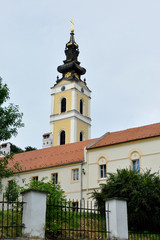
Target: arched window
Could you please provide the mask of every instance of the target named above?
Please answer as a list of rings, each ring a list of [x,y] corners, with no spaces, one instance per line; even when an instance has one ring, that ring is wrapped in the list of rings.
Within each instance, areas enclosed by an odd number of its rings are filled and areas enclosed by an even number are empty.
[[[98,161],[99,167],[99,179],[103,179],[106,178],[107,174],[107,161],[105,157],[106,156],[101,156]]]
[[[80,132],[80,141],[83,141],[83,132]]]
[[[65,130],[61,131],[60,136],[60,145],[66,144],[65,143],[65,131],[63,131]]]
[[[83,114],[83,101],[84,100],[80,99],[80,113]]]
[[[133,150],[130,154],[131,164],[132,169],[136,172],[139,173],[140,171],[140,164],[141,154],[139,150],[138,149],[136,150],[137,149]]]
[[[64,112],[66,112],[66,98],[62,98],[61,103],[61,113]]]

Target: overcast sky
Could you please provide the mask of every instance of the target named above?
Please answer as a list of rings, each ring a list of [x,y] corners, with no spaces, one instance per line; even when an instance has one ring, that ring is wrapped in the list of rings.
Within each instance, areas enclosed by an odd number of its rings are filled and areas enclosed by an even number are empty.
[[[80,53],[79,58],[82,67],[85,67],[87,71],[83,78],[86,78],[88,87],[92,90],[91,109],[91,116],[92,120],[91,137],[99,137],[108,131],[115,131],[138,126],[159,122],[160,120],[160,0],[67,0],[0,0],[0,75],[3,79],[3,83],[7,83],[10,90],[10,102],[19,105],[20,111],[24,113],[23,120],[25,127],[19,130],[17,137],[9,140],[11,142],[22,148],[29,145],[33,147],[41,148],[42,144],[42,134],[50,131],[49,119],[51,107],[50,87],[54,85],[56,80],[57,75],[61,76],[57,71],[57,66],[61,65],[65,57],[64,51],[65,45],[69,40],[71,27],[70,20],[73,19],[75,23],[75,39],[79,46]]]

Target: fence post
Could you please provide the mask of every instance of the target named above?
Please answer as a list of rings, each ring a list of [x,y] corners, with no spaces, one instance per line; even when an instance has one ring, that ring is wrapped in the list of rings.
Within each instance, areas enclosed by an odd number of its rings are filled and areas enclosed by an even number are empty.
[[[105,202],[105,209],[110,211],[108,216],[107,211],[106,213],[106,217],[107,227],[110,229],[106,229],[110,232],[107,235],[110,240],[127,240],[128,238],[128,227],[127,208],[127,201],[123,199],[114,198],[112,199],[107,199]]]
[[[22,236],[25,237],[37,239],[44,239],[45,237],[45,231],[46,211],[46,203],[47,193],[49,192],[32,189],[29,189],[29,190],[22,192],[24,204],[23,209],[22,223],[24,224],[24,228],[22,230]]]

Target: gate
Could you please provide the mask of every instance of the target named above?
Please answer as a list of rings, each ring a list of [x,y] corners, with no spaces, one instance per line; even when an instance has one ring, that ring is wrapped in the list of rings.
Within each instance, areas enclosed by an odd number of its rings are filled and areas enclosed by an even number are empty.
[[[109,211],[101,211],[91,202],[79,201],[74,201],[56,202],[50,199],[47,205],[46,228],[46,235],[47,239],[107,239],[108,227],[109,221],[106,222],[106,218],[109,219]]]

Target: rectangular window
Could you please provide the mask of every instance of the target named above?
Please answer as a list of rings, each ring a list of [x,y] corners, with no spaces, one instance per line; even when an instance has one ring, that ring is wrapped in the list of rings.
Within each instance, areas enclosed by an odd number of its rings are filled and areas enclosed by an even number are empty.
[[[136,160],[132,161],[133,166],[133,170],[137,172],[139,172],[140,171],[139,160]]]
[[[58,184],[58,173],[53,173],[52,176],[52,181],[54,184]]]
[[[73,181],[75,181],[79,180],[79,169],[73,169],[72,172],[72,177]]]
[[[100,178],[106,178],[106,164],[104,165],[100,165]]]
[[[35,182],[39,181],[38,180],[38,176],[34,176],[33,178],[32,176],[32,180]]]

